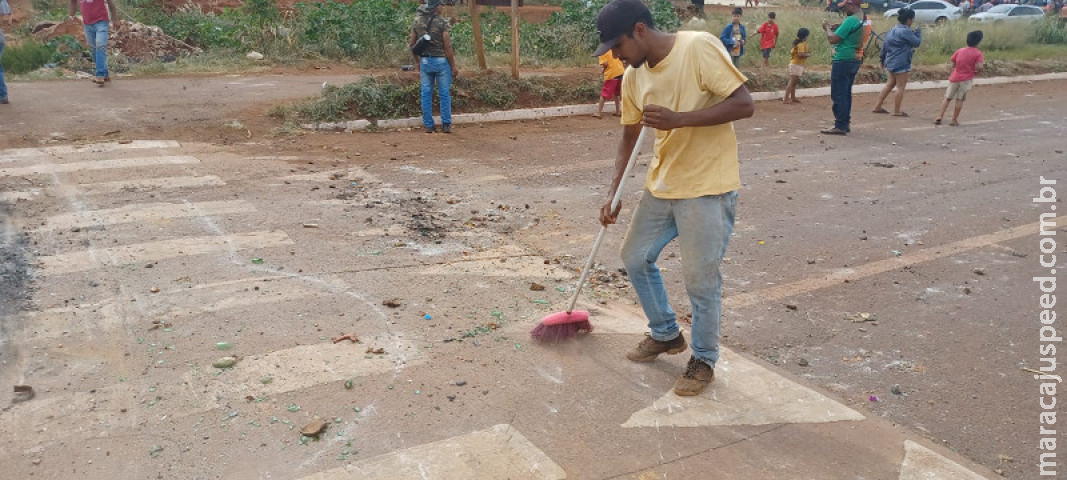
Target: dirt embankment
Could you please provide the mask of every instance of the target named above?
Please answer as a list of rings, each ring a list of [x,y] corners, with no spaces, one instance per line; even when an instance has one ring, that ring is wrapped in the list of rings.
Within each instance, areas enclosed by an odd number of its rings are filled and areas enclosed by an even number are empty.
[[[168,35],[159,27],[121,20],[115,20],[109,33],[109,47],[112,51],[117,52],[134,61],[143,61],[158,60],[169,61],[183,55],[198,53],[200,50]],[[32,30],[34,37],[44,42],[66,35],[74,36],[82,45],[86,44],[84,26],[77,20],[68,20],[62,23],[44,22],[35,25]]]

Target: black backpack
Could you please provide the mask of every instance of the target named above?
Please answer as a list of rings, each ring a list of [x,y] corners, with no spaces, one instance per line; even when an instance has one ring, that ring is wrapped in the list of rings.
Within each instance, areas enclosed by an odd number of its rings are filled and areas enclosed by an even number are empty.
[[[432,42],[432,39],[429,33],[433,22],[436,17],[436,14],[431,16],[427,24],[426,31],[415,43],[411,48],[412,53],[416,56],[421,56],[430,46]]]

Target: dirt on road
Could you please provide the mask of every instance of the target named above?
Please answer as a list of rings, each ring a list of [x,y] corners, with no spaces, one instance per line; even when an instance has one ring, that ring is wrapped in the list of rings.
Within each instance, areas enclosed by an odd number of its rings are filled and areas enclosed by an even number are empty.
[[[704,416],[689,425],[631,429],[643,410],[655,421],[674,421],[654,408],[684,366],[680,356],[637,367],[621,359],[645,330],[617,254],[627,221],[613,230],[601,251],[595,283],[583,300],[599,330],[584,340],[553,349],[529,344],[525,333],[544,314],[562,308],[597,228],[594,215],[604,197],[620,129],[612,120],[585,118],[457,126],[453,135],[407,131],[366,134],[282,132],[266,110],[346,77],[235,77],[150,80],[101,89],[71,82],[20,84],[25,101],[0,120],[3,147],[49,147],[3,154],[0,185],[25,242],[36,283],[33,309],[10,342],[20,346],[4,377],[35,385],[38,397],[1,413],[3,462],[21,476],[108,478],[121,467],[137,478],[305,476],[502,424],[514,426],[574,478],[662,478],[739,468],[755,478],[898,478],[899,459],[881,450],[879,439],[915,434],[1010,478],[1032,478],[1037,415],[1036,386],[1020,367],[1034,366],[1038,357],[1030,277],[1038,261],[1032,201],[1038,176],[1067,178],[1062,138],[1067,90],[1060,81],[975,88],[959,128],[931,124],[942,91],[908,92],[905,119],[869,113],[873,95],[856,96],[852,135],[840,139],[815,133],[831,119],[828,98],[805,99],[797,106],[760,102],[754,118],[737,123],[744,184],[726,263],[724,345],[869,417],[898,424],[871,437],[849,436],[847,422],[804,425],[763,416],[795,402],[758,410],[746,425],[714,426]],[[659,261],[678,314],[688,314],[678,250],[669,246]],[[324,436],[303,438],[298,433],[318,416],[328,424]],[[632,181],[624,200],[624,220],[639,197],[640,181]],[[811,457],[829,453],[841,463],[813,464]],[[211,364],[231,355],[237,366],[217,369]],[[333,343],[343,333],[360,338]]]

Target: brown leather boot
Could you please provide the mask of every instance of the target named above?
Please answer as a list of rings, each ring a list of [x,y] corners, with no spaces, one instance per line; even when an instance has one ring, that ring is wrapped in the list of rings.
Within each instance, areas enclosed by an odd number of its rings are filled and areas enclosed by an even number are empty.
[[[663,353],[671,354],[671,355],[680,353],[686,350],[688,346],[683,336],[680,331],[679,334],[675,339],[663,342],[655,340],[647,333],[645,339],[640,342],[637,346],[626,354],[627,359],[636,362],[649,362],[653,360]]]
[[[675,385],[674,390],[675,394],[682,396],[694,396],[700,394],[714,379],[714,369],[708,364],[694,356],[691,356],[684,374],[678,380]]]

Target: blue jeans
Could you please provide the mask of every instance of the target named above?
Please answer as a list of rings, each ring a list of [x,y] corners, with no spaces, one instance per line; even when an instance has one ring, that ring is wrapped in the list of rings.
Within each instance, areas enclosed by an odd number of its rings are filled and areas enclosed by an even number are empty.
[[[657,199],[646,190],[636,209],[631,225],[624,241],[621,254],[628,274],[647,318],[651,337],[658,341],[668,341],[677,337],[680,332],[675,313],[669,305],[661,274],[655,262],[665,246],[675,238],[679,238],[682,256],[684,281],[693,311],[691,344],[694,356],[713,367],[718,360],[722,302],[722,276],[720,268],[733,228],[737,192],[679,200]]]
[[[106,52],[109,33],[109,21],[104,20],[90,25],[85,25],[86,40],[95,64],[95,76],[100,78],[109,76],[107,67]]]
[[[0,100],[6,100],[8,96],[8,92],[4,78],[4,72],[3,67],[1,62],[0,65]],[[2,55],[6,44],[6,40],[1,30],[0,33],[0,59],[2,59]]]
[[[448,125],[452,124],[450,91],[452,80],[452,72],[451,67],[446,57],[421,57],[420,62],[421,92],[421,106],[424,126],[431,129],[434,125],[433,112],[433,92],[435,82],[437,86],[442,124]]]
[[[833,61],[831,71],[831,97],[833,104],[832,109],[835,119],[835,127],[840,130],[848,131],[850,127],[853,85],[861,65],[860,61]]]

